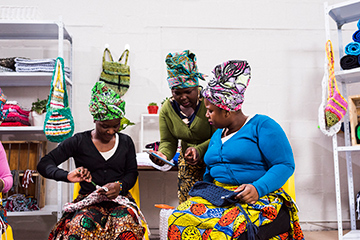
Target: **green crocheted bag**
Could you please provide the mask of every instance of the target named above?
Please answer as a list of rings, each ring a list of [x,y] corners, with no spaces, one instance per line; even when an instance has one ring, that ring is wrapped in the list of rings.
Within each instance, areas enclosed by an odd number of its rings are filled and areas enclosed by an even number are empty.
[[[102,65],[103,69],[100,76],[100,80],[106,83],[106,85],[117,93],[122,97],[128,90],[130,85],[130,67],[127,63],[129,54],[129,50],[127,49],[124,51],[118,61],[119,62],[114,62],[111,54],[109,49],[105,48],[103,56],[103,61]],[[110,61],[106,61],[106,52],[109,56]],[[125,56],[125,63],[120,63]]]
[[[49,141],[54,142],[61,142],[67,138],[72,136],[74,131],[74,123],[71,111],[68,105],[68,97],[66,87],[64,71],[64,60],[58,56],[52,78],[50,92],[48,101],[47,106],[47,110],[44,123],[44,131],[45,135]]]

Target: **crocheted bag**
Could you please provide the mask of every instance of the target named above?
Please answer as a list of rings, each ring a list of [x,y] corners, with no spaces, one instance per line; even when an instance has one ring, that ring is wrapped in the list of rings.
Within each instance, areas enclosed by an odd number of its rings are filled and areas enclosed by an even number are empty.
[[[197,181],[189,192],[190,197],[191,196],[199,196],[205,199],[214,205],[222,207],[230,205],[235,203],[239,201],[234,198],[237,194],[240,194],[223,188],[212,183],[201,181]]]
[[[129,54],[129,50],[127,49],[124,51],[118,61],[119,62],[114,62],[111,54],[109,49],[105,48],[103,56],[103,61],[102,65],[103,69],[100,76],[100,80],[105,82],[107,86],[114,90],[116,92],[122,97],[128,90],[130,85],[130,67],[127,63]],[[109,55],[110,61],[106,61],[106,52]],[[120,63],[125,55],[125,63]]]
[[[58,57],[56,61],[55,69],[54,69],[49,97],[47,105],[47,110],[44,123],[44,132],[48,140],[54,142],[61,142],[72,135],[74,131],[74,123],[72,115],[70,109],[68,105],[68,97],[66,87],[64,72],[64,61],[62,58]]]
[[[348,104],[344,97],[340,94],[335,77],[334,68],[334,58],[332,44],[329,39],[326,44],[326,51],[328,60],[329,82],[329,92],[327,105],[325,107],[325,113],[326,125],[330,128],[342,119],[346,113]]]

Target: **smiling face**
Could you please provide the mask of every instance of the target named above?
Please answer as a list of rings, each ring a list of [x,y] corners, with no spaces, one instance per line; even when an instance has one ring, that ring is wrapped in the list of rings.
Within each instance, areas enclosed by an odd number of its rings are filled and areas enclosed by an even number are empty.
[[[178,89],[172,89],[172,95],[177,103],[178,103],[185,108],[191,108],[195,109],[196,105],[197,105],[199,93],[198,92],[198,88],[197,86],[195,87],[184,88]]]
[[[121,118],[119,118],[115,119],[102,121],[94,121],[95,123],[95,132],[96,138],[103,142],[108,142],[113,139],[113,138],[117,132],[119,132],[121,120]]]
[[[228,114],[229,116],[229,112],[220,108],[216,106],[206,99],[204,101],[205,106],[207,110],[205,116],[207,117],[210,124],[217,128],[225,128],[229,126],[229,123],[230,125]]]

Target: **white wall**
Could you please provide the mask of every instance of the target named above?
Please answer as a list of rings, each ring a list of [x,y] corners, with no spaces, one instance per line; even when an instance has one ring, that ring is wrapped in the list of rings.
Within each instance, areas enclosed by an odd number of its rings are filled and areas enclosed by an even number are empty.
[[[277,120],[284,129],[292,145],[296,162],[296,170],[295,174],[297,203],[300,209],[299,217],[304,229],[325,229],[336,226],[335,194],[331,139],[322,134],[318,128],[318,110],[321,100],[321,81],[323,73],[325,45],[324,14],[323,0],[275,0],[271,1],[257,0],[248,1],[234,0],[217,1],[213,0],[180,0],[84,1],[72,1],[64,0],[59,2],[19,0],[15,1],[1,1],[4,6],[37,6],[39,20],[58,20],[61,15],[67,29],[73,37],[74,45],[74,100],[73,113],[76,124],[76,131],[82,131],[94,127],[88,109],[91,86],[99,79],[104,45],[108,44],[115,60],[119,57],[124,49],[125,44],[130,44],[131,86],[125,97],[127,117],[137,124],[125,130],[133,139],[139,149],[140,113],[146,113],[147,104],[154,101],[158,103],[170,95],[166,79],[165,57],[168,53],[188,49],[196,53],[200,71],[209,75],[215,65],[230,59],[247,59],[252,67],[252,78],[245,96],[244,112],[248,114],[257,113],[267,114]],[[154,209],[153,204],[157,201],[166,201],[171,204],[176,200],[176,189],[161,188],[168,191],[160,190],[156,180],[153,185],[148,179],[158,179],[158,175],[146,172],[140,174],[142,208],[152,227],[157,225],[158,210]],[[345,184],[342,189],[343,218],[349,220],[347,190]],[[33,47],[34,51],[26,51],[26,43],[22,54],[26,57],[47,57],[48,52],[44,51],[39,55],[35,50],[43,51],[41,47]],[[0,57],[8,57],[13,43],[7,43],[6,48],[0,47]],[[346,182],[346,170],[344,161],[340,161],[341,179]],[[354,173],[360,172],[359,158],[354,156]],[[176,182],[176,175],[170,173],[161,175],[166,179]],[[336,33],[334,29],[331,35],[336,52]],[[355,191],[359,190],[359,177],[355,176]],[[355,30],[355,25],[348,29],[349,37]],[[329,4],[343,2],[338,0],[331,0]],[[168,193],[172,198],[162,198]],[[338,70],[339,61],[334,62]],[[23,105],[30,105],[24,99]],[[331,22],[331,29],[336,27]],[[354,94],[359,94],[353,88]],[[41,94],[35,91],[34,95]]]

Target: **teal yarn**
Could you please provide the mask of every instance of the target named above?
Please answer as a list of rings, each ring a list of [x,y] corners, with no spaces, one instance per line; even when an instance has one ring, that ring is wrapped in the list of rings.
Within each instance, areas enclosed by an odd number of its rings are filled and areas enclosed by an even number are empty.
[[[348,44],[345,47],[345,53],[349,55],[359,55],[360,53],[360,43],[356,42],[352,42]]]

